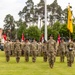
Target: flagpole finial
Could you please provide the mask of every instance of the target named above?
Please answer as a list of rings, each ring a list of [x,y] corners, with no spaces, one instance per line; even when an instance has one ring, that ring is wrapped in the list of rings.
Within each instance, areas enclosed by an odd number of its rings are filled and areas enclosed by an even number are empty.
[[[67,4],[70,5],[70,3]]]

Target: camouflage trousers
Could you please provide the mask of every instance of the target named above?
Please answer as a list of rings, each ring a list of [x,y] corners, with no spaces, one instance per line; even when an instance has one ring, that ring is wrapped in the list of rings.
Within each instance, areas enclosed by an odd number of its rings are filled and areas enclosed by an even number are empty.
[[[38,50],[37,54],[39,55],[37,56],[42,56],[42,50],[40,50],[42,49]]]
[[[64,62],[65,56],[65,52],[61,51],[60,54],[60,62]]]
[[[10,51],[5,51],[6,61],[8,62],[10,59]]]
[[[25,61],[28,62],[29,61],[30,51],[26,50],[24,51]]]
[[[74,62],[74,55],[72,51],[69,51],[67,54],[67,65],[71,67],[73,62]]]
[[[21,53],[21,55],[24,56],[24,50],[22,48]]]
[[[15,55],[16,57],[16,62],[18,63],[20,61],[21,51],[16,51]]]
[[[12,50],[12,55],[15,56],[15,49]]]
[[[50,68],[53,68],[55,60],[55,54],[52,52],[48,54],[48,59]]]
[[[32,53],[32,62],[36,62],[36,58],[37,54],[36,51],[33,50]]]
[[[13,49],[14,50],[10,50],[10,54],[11,56],[15,56],[15,50]]]
[[[10,50],[10,55],[13,56],[15,55],[15,50],[13,49],[14,50]]]
[[[47,53],[45,52],[43,52],[43,58],[44,62],[47,62]]]

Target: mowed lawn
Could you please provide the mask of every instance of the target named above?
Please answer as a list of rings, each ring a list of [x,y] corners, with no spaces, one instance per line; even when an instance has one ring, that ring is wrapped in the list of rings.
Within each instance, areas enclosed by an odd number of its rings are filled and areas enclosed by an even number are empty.
[[[56,61],[53,69],[50,68],[48,64],[48,62],[43,62],[43,58],[41,57],[37,57],[37,61],[34,63],[32,63],[32,60],[30,56],[30,61],[29,62],[25,62],[24,57],[21,57],[20,62],[18,63],[16,63],[15,57],[11,57],[9,62],[6,62],[5,57],[4,51],[0,51],[0,75],[75,75],[75,61],[74,64],[73,63],[72,67],[68,67],[66,62],[66,58],[64,63],[60,63],[59,58],[58,56],[56,59]]]

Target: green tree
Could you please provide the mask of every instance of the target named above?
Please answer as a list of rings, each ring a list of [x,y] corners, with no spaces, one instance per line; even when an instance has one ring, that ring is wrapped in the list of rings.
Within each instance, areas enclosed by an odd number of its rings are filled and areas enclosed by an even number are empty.
[[[38,9],[37,13],[38,13],[39,16],[40,14],[41,19],[44,19],[44,14],[45,12],[44,7],[45,5],[44,0],[40,0],[40,1],[37,5]]]
[[[26,31],[27,31],[26,26],[24,22],[21,22],[23,23],[19,23],[21,24],[17,31],[18,39],[21,39],[22,35],[23,33],[25,37]]]
[[[60,25],[59,21],[58,21],[54,23],[52,27],[52,29],[58,31],[59,34],[59,32],[61,27],[61,23]]]
[[[34,2],[31,0],[26,0],[28,1],[24,4],[26,4],[24,8],[23,7],[22,11],[19,12],[19,16],[22,18],[24,18],[24,19],[26,23],[26,24],[32,22],[33,21],[34,13]]]
[[[54,27],[48,26],[47,27],[47,32],[48,36],[47,34],[48,40],[51,34],[53,35],[55,40],[57,39],[57,34],[58,36],[59,32],[58,30],[53,28]],[[41,32],[44,33],[44,25],[41,29]]]
[[[48,40],[51,34],[52,34],[55,40],[57,40],[57,37],[59,33],[58,31],[53,29],[52,27],[48,26],[48,31],[47,29],[48,33]]]
[[[7,14],[4,20],[5,24],[4,25],[4,29],[8,36],[9,37],[11,38],[9,39],[14,39],[15,38],[14,35],[15,24],[14,17],[12,15],[8,14],[8,16]]]
[[[65,23],[67,23],[68,15],[68,10],[69,9],[65,8],[62,13],[63,17],[62,18]]]
[[[60,21],[61,23],[61,19],[62,11],[61,6],[58,5],[57,0],[54,0],[54,2],[52,4],[48,5],[48,11],[49,15],[48,16],[50,23],[51,27],[56,21]]]
[[[73,24],[73,34],[72,34],[74,41],[75,39],[75,24]]]
[[[32,26],[28,28],[28,33],[27,31],[26,37],[31,39],[35,38],[38,42],[39,41],[41,36],[41,33],[40,28],[39,30],[37,26]]]
[[[67,28],[67,24],[63,24],[62,23],[61,28],[59,32],[61,37],[65,37],[68,38],[69,36],[69,32]]]

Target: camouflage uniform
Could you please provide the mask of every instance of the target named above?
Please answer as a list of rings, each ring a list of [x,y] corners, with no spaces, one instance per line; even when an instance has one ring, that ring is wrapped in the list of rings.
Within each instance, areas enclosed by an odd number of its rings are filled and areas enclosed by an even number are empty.
[[[42,45],[39,41],[38,46],[38,54],[36,55],[41,56],[42,54]]]
[[[47,43],[48,55],[49,65],[52,69],[53,68],[55,60],[56,55],[55,57],[56,53],[56,41],[52,39],[50,39]]]
[[[15,53],[17,64],[19,62],[21,53],[21,45],[18,39],[15,43]]]
[[[24,47],[24,54],[26,63],[27,62],[29,61],[30,51],[30,44],[27,40]]]
[[[74,48],[73,53],[75,58],[75,41],[74,43]]]
[[[73,54],[74,48],[74,43],[71,41],[67,43],[67,64],[70,68],[71,67],[73,62],[74,62],[74,52]]]
[[[31,50],[32,58],[32,62],[35,62],[36,61],[37,51],[37,45],[38,47],[37,42],[32,42],[31,46]]]
[[[10,46],[11,44],[11,55],[15,56],[13,55],[15,55],[14,43],[15,42],[11,42]]]
[[[42,46],[43,58],[44,62],[47,62],[47,43],[43,43]]]
[[[24,50],[25,42],[21,42],[21,53],[22,57],[24,54]]]
[[[4,44],[4,48],[6,59],[7,63],[10,59],[10,42],[8,41]]]
[[[61,42],[59,44],[60,56],[60,62],[64,62],[65,55],[66,49],[67,45],[66,47],[66,42],[63,41],[65,40],[61,40]]]

